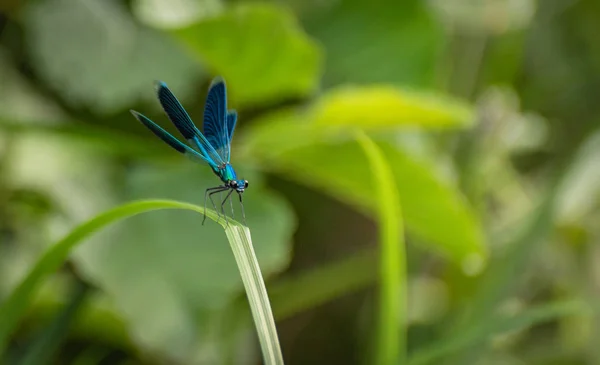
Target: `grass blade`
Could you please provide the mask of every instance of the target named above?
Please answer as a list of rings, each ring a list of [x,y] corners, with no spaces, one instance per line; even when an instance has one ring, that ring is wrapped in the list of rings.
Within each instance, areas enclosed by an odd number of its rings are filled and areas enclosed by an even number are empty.
[[[406,363],[406,294],[406,256],[399,196],[391,169],[379,147],[363,132],[359,131],[355,136],[368,159],[372,171],[377,200],[377,208],[379,223],[380,261],[380,288],[378,330],[376,358],[374,364],[381,365],[402,364]]]
[[[239,225],[234,225],[231,229],[227,229],[226,233],[239,268],[250,306],[257,331],[259,340],[262,350],[265,364],[282,365],[283,361],[273,315],[260,269],[253,248],[249,228]]]
[[[72,250],[96,232],[109,225],[118,221],[146,212],[165,209],[179,209],[190,210],[203,214],[205,208],[192,204],[169,200],[144,200],[125,204],[102,213],[77,227],[61,240],[49,247],[30,270],[24,279],[0,305],[0,359],[4,353],[8,340],[29,307],[34,295],[44,280],[58,269],[67,259]],[[281,354],[269,304],[262,278],[251,243],[249,230],[233,219],[229,219],[229,225],[212,210],[206,208],[206,216],[223,226],[239,266],[240,272],[245,286],[252,291],[247,294],[251,300],[253,313],[257,312],[261,317],[257,324],[257,328],[263,349],[268,349],[269,353],[264,354],[266,364],[283,364],[283,362],[270,362],[266,359],[281,360]]]

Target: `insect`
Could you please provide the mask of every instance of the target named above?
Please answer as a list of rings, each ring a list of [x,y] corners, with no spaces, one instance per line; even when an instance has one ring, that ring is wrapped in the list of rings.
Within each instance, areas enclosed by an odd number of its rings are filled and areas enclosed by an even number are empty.
[[[221,201],[220,209],[228,223],[224,208],[225,204],[229,198],[233,216],[233,205],[230,198],[234,191],[238,194],[244,222],[246,224],[242,195],[248,186],[248,180],[238,179],[236,172],[230,163],[230,146],[237,120],[237,111],[227,109],[226,85],[222,77],[217,77],[212,82],[209,89],[204,111],[203,126],[204,134],[197,128],[181,104],[164,82],[156,81],[156,91],[160,104],[170,120],[182,135],[195,149],[183,143],[145,116],[133,110],[130,110],[134,117],[154,133],[159,138],[177,151],[197,162],[207,163],[218,178],[222,181],[223,185],[206,189],[205,193],[203,225],[206,219],[206,201],[208,197],[217,213],[219,212],[213,200],[212,195],[227,191],[225,198]]]

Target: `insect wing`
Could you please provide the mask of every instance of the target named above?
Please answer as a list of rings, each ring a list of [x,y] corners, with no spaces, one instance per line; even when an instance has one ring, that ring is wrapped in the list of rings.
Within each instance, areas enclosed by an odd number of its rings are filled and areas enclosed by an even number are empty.
[[[224,162],[230,162],[230,145],[232,136],[229,130],[230,115],[227,111],[227,105],[226,86],[223,78],[217,77],[212,82],[208,92],[204,113],[203,130],[207,139],[217,152]]]
[[[227,115],[227,127],[229,139],[231,141],[233,137],[234,132],[237,121],[237,112],[234,110],[230,110]]]
[[[212,167],[217,168],[225,164],[224,160],[217,152],[214,147],[197,128],[181,104],[170,90],[164,82],[157,82],[157,92],[158,98],[165,112],[171,121],[188,142],[195,144],[198,148],[205,161],[207,161]]]
[[[209,162],[205,157],[187,145],[183,143],[145,116],[144,115],[133,110],[130,110],[134,117],[143,124],[158,137],[174,149],[192,159],[193,160],[198,161]]]

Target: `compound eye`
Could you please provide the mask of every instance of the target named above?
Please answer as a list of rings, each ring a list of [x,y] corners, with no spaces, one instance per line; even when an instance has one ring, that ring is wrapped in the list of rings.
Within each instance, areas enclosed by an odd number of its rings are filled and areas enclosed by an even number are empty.
[[[237,185],[237,181],[233,180],[230,182],[230,184],[231,186],[236,187],[237,187],[238,183]]]
[[[248,186],[248,182],[246,179],[244,183],[244,188],[247,188]]]

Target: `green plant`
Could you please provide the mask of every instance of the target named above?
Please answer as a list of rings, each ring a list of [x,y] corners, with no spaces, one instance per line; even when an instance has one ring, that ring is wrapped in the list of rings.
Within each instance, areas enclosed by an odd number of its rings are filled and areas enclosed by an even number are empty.
[[[0,359],[2,356],[8,339],[29,307],[36,291],[45,279],[65,263],[73,249],[83,242],[90,236],[108,225],[139,214],[164,209],[178,209],[191,210],[206,215],[213,220],[222,225],[228,238],[244,283],[253,315],[266,364],[283,364],[279,343],[271,309],[262,277],[253,249],[249,229],[231,219],[227,222],[212,210],[203,208],[192,204],[166,200],[144,200],[130,203],[114,208],[95,217],[75,228],[63,239],[49,247],[18,286],[0,306]]]

